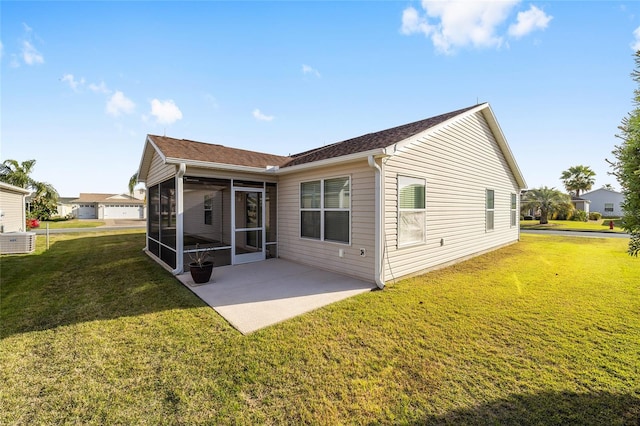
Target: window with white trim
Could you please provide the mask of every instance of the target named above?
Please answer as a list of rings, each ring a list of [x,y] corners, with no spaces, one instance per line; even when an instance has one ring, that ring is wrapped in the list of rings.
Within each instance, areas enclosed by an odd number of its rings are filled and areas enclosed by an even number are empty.
[[[212,223],[213,203],[213,198],[212,194],[205,194],[204,197],[204,224],[209,225],[213,224]]]
[[[426,233],[425,229],[426,223],[426,204],[425,200],[426,184],[425,179],[402,176],[398,176],[398,246],[404,246],[424,243]]]
[[[510,210],[511,220],[511,227],[515,227],[517,224],[517,198],[516,194],[512,193],[511,196]]]
[[[344,243],[350,243],[350,218],[351,214],[350,193],[350,177],[337,177],[339,178],[324,179],[300,183],[300,237]]]
[[[605,203],[604,206],[604,211],[607,212],[613,212],[614,210],[614,204],[612,203]]]
[[[486,231],[494,230],[495,201],[495,195],[494,190],[487,189],[486,192]]]

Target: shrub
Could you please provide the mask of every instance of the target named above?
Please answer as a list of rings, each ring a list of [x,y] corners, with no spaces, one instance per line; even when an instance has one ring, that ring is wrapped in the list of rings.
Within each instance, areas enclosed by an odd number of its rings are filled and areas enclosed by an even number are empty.
[[[601,220],[602,218],[602,214],[598,212],[590,212],[589,215],[589,220]]]
[[[587,220],[587,213],[584,211],[579,210],[575,211],[571,219],[571,220],[575,221],[579,221],[586,222]]]

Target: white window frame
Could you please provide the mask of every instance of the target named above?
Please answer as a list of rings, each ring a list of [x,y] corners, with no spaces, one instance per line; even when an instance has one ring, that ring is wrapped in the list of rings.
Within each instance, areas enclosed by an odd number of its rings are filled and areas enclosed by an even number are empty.
[[[425,178],[405,175],[398,175],[397,178],[397,236],[397,248],[404,248],[424,244],[426,241],[426,187],[427,183]],[[424,204],[424,208],[401,208],[401,180],[406,180],[419,181],[422,185],[424,192],[423,196]],[[401,222],[402,213],[423,213],[422,224],[422,238],[419,240],[403,241]]]
[[[300,238],[306,240],[327,242],[344,245],[351,245],[352,231],[352,180],[350,175],[337,176],[310,180],[300,182],[299,189],[299,217],[300,221],[299,232]],[[348,241],[339,241],[325,238],[325,213],[330,211],[348,212]],[[332,208],[325,207],[325,182],[336,179],[347,179],[348,183],[349,199],[348,206],[344,207]],[[320,220],[320,237],[316,238],[302,235],[302,211],[315,211],[319,212]],[[302,184],[320,182],[320,207],[307,207],[303,208],[302,203]]]
[[[486,188],[485,193],[485,231],[487,232],[494,231],[495,227],[495,190]],[[490,208],[489,203],[490,199],[492,200],[492,205]],[[488,193],[491,193],[492,197],[490,198]]]
[[[604,203],[604,212],[613,212],[614,210],[614,203]],[[611,207],[606,207],[609,206]]]
[[[203,209],[204,214],[203,221],[204,225],[212,225],[213,223],[213,195],[210,193],[206,193],[208,194],[204,194]],[[207,220],[207,216],[208,218],[210,220]],[[209,215],[206,214],[209,213]]]
[[[518,225],[517,214],[517,207],[518,203],[517,200],[517,196],[515,193],[511,193],[510,198],[510,203],[511,227],[515,227]]]

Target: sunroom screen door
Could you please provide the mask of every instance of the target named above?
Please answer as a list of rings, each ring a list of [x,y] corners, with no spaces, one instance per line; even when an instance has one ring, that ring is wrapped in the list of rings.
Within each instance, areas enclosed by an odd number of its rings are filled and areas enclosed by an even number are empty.
[[[265,260],[265,238],[264,215],[265,210],[264,201],[264,189],[248,188],[240,188],[234,187],[233,192],[233,197],[234,201],[232,205],[233,210],[232,214],[233,222],[232,245],[232,264],[237,264]]]

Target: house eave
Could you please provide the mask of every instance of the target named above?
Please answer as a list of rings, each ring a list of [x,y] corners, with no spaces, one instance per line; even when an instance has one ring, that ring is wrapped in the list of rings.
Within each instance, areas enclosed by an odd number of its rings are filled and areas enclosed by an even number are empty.
[[[9,184],[2,182],[0,182],[0,188],[5,189],[3,190],[14,192],[20,194],[27,195],[31,193],[31,191],[27,189],[19,187]]]
[[[166,164],[173,164],[178,165],[183,163],[188,167],[211,169],[226,171],[242,172],[256,174],[273,174],[277,172],[276,169],[264,167],[265,168],[259,167],[236,165],[224,163],[219,163],[196,160],[191,160],[171,157],[167,157],[164,162]]]
[[[387,156],[386,149],[384,148],[377,148],[375,149],[331,158],[297,165],[288,167],[283,167],[276,171],[276,174],[283,175],[310,169],[330,166],[362,159],[366,160],[371,156],[377,157],[380,156]]]

